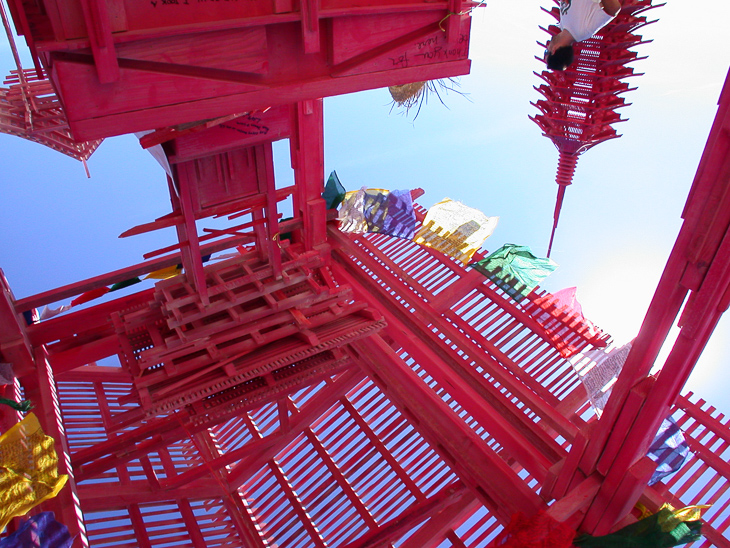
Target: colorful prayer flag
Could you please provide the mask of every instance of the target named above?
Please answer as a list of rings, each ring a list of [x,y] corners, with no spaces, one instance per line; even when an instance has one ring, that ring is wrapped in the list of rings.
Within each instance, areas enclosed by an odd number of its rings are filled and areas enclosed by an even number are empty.
[[[621,371],[631,349],[632,343],[628,343],[619,348],[613,347],[606,351],[601,350],[585,353],[585,359],[575,360],[572,364],[586,390],[589,400],[597,416],[600,417],[611,393],[613,386]]]
[[[177,276],[182,270],[182,265],[178,264],[155,271],[147,275],[144,279],[158,279],[162,280],[171,278]]]
[[[668,507],[662,507],[657,513],[636,522],[608,535],[594,537],[587,534],[580,535],[573,540],[573,545],[582,548],[668,548],[696,541],[701,537],[701,522],[697,514],[689,513],[683,514]],[[685,519],[696,516],[698,519]]]
[[[47,305],[43,309],[40,314],[40,320],[42,321],[56,316],[65,311],[70,309],[72,305],[68,304],[69,305],[61,305],[55,309],[51,308]]]
[[[586,390],[590,403],[599,418],[610,396],[613,387],[621,372],[632,347],[631,342],[619,348],[614,348],[607,352],[595,352],[587,353],[585,359],[574,361],[573,366]],[[684,463],[689,453],[689,447],[681,430],[675,421],[670,416],[663,421],[647,453],[648,457],[657,463],[657,467],[648,484],[653,485],[665,477],[678,471]],[[588,364],[582,363],[587,360]]]
[[[367,224],[364,214],[364,210],[365,188],[361,188],[360,190],[347,192],[338,213],[339,227],[342,232],[351,233],[367,233]]]
[[[88,291],[80,295],[76,298],[72,300],[70,304],[72,307],[80,305],[100,297],[104,295],[109,292],[109,287],[100,287]]]
[[[111,292],[119,290],[136,284],[142,281],[139,277],[135,277],[124,281],[114,284],[109,288],[109,292]]]
[[[662,423],[657,434],[648,451],[647,456],[659,464],[658,465],[648,484],[652,485],[658,482],[665,477],[679,470],[684,463],[689,453],[689,447],[681,430],[675,421],[671,417],[667,417]]]
[[[17,411],[25,413],[29,412],[34,406],[30,400],[22,400],[18,402],[14,400],[2,397],[0,397],[0,404],[6,405]]]
[[[572,287],[559,291],[554,294],[548,293],[530,300],[523,300],[520,305],[544,330],[553,347],[565,358],[569,358],[577,354],[580,348],[577,344],[584,341],[598,348],[606,347],[608,343],[608,337],[583,316],[581,306],[576,297],[576,288]]]
[[[357,191],[347,192],[338,216],[340,223],[340,230],[347,233],[380,233],[402,238],[412,239],[415,233],[416,218],[413,206],[410,190],[397,190],[369,189],[363,188]]]
[[[345,199],[346,191],[344,187],[341,183],[335,171],[332,171],[326,183],[322,197],[325,201],[327,209],[336,209],[342,202]]]
[[[501,289],[515,300],[519,301],[525,297],[544,279],[559,266],[549,258],[539,258],[533,255],[529,247],[512,244],[506,244],[485,258],[469,266],[480,272],[492,281]]]
[[[54,440],[44,434],[34,413],[29,413],[25,418],[0,437],[0,532],[4,529],[13,517],[24,515],[35,506],[46,500],[56,496],[67,481],[68,476],[58,474],[58,460],[54,447]]]
[[[0,540],[0,548],[71,548],[73,540],[67,527],[55,520],[54,512],[43,512],[28,518],[22,523],[17,531]]]
[[[395,237],[409,239],[413,239],[415,233],[416,219],[411,192],[407,190],[393,190],[368,201],[366,195],[365,208],[365,217],[368,223],[369,232],[388,234]]]
[[[430,247],[450,256],[466,265],[473,255],[493,232],[497,225],[499,217],[488,217],[478,210],[469,207],[460,202],[447,198],[431,207],[428,211],[422,226],[414,237],[414,241],[419,244]]]

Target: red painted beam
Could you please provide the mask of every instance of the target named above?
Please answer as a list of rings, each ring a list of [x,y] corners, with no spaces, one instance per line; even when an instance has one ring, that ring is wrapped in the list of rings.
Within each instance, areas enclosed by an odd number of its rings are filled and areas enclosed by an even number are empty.
[[[363,537],[351,543],[347,544],[345,548],[381,548],[391,545],[421,521],[437,514],[448,507],[452,507],[458,504],[462,498],[471,499],[468,490],[461,482],[457,481],[453,484],[448,485],[424,501],[418,502],[407,508],[397,517],[379,525],[376,529],[372,530]]]
[[[25,321],[19,310],[14,307],[14,298],[3,272],[0,269],[0,356],[4,362],[13,364],[15,375],[32,374],[35,370],[35,364],[31,345],[24,327]]]
[[[322,99],[299,102],[292,106],[292,132],[291,147],[292,165],[294,169],[296,190],[294,202],[294,207],[303,220],[303,238],[307,251],[326,242],[326,207],[321,195],[324,188],[324,144],[323,103]]]
[[[67,526],[72,537],[76,537],[80,546],[84,548],[89,547],[85,525],[78,501],[77,473],[71,462],[69,447],[52,369],[48,362],[45,350],[41,347],[35,350],[34,356],[37,364],[37,371],[20,379],[25,391],[25,396],[35,404],[35,413],[45,433],[54,440],[54,446],[58,459],[58,473],[68,475],[67,483],[57,496],[43,503],[40,509],[54,511],[57,520]]]
[[[429,80],[468,74],[471,61],[464,59],[434,65],[414,66],[400,69],[394,74],[385,71],[367,74],[358,74],[342,78],[322,76],[300,83],[282,83],[273,90],[250,90],[242,85],[227,84],[232,88],[230,94],[185,100],[173,105],[143,108],[129,112],[106,112],[94,118],[79,117],[69,121],[74,138],[84,141],[115,135],[147,130],[151,127],[164,127],[187,122],[192,119],[209,118],[224,116],[240,109],[261,110],[271,106],[274,91],[278,105],[305,100],[314,96],[325,97],[423,80]],[[73,63],[57,61],[54,65],[57,80],[69,81],[76,78],[86,79],[95,78],[92,67]],[[122,76],[131,80],[135,71],[122,69]],[[221,88],[216,82],[215,86],[203,85],[193,86],[200,88],[210,87]],[[183,81],[191,78],[179,76],[180,85],[186,85]],[[92,99],[85,97],[79,103]]]
[[[112,494],[108,484],[100,483],[83,483],[78,486],[78,494],[82,509],[86,512],[106,512],[121,509],[131,505],[148,504],[185,499],[192,500],[221,499],[224,495],[217,482],[207,479],[203,481],[197,481],[176,489],[154,489],[147,480],[137,480],[115,485]]]
[[[406,540],[400,547],[403,548],[435,548],[442,543],[448,531],[456,525],[452,524],[463,522],[479,508],[480,504],[470,491],[457,500],[445,506],[432,514],[428,521]]]

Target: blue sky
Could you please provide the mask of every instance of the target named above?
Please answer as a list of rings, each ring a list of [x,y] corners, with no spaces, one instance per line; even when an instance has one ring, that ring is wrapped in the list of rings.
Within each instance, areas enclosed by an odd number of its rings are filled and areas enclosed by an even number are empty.
[[[680,214],[716,110],[717,99],[730,63],[727,34],[730,6],[725,0],[695,0],[691,2],[671,2],[648,13],[657,22],[639,31],[652,42],[637,49],[649,59],[635,63],[636,71],[646,73],[630,82],[639,89],[626,95],[630,105],[621,114],[630,120],[617,127],[622,137],[595,147],[580,159],[573,185],[568,188],[552,256],[560,266],[542,285],[552,291],[575,285],[586,315],[621,343],[630,340],[637,332],[680,225]],[[556,192],[557,151],[527,116],[537,112],[529,103],[540,98],[532,88],[540,82],[533,72],[543,68],[534,56],[542,53],[535,41],[545,39],[538,27],[552,22],[537,2],[493,0],[473,13],[471,49],[472,73],[460,79],[462,96],[452,93],[443,96],[448,109],[432,98],[417,119],[390,111],[388,91],[384,89],[325,99],[325,173],[335,169],[348,190],[366,186],[395,189],[421,187],[427,192],[419,201],[427,207],[447,196],[500,218],[499,225],[484,247],[491,252],[506,242],[530,246],[535,254],[545,256]],[[89,161],[92,178],[87,179],[80,163],[42,146],[1,134],[0,265],[18,298],[142,261],[142,254],[175,241],[171,230],[120,240],[118,233],[170,212],[164,172],[131,135],[107,139]],[[724,360],[730,346],[730,320],[723,318],[688,386],[723,410]],[[276,144],[277,186],[292,184],[287,141]],[[14,66],[7,44],[0,43],[0,72],[6,74]]]

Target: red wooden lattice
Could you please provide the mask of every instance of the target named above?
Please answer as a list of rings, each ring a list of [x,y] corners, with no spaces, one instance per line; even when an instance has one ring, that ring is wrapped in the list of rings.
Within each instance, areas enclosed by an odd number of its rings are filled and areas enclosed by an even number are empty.
[[[48,79],[38,78],[35,70],[25,70],[21,72],[15,71],[3,82],[10,88],[0,88],[0,132],[20,137],[43,145],[81,161],[87,160],[100,144],[101,139],[83,142],[77,142],[71,134],[64,111]]]
[[[591,415],[582,381],[566,357],[611,343],[610,336],[569,313],[555,310],[551,296],[539,288],[518,303],[479,273],[433,249],[380,234],[345,235],[336,226],[321,197],[324,161],[322,96],[467,72],[468,4],[457,1],[360,4],[337,0],[194,4],[101,2],[91,0],[36,3],[11,1],[13,19],[64,100],[74,134],[89,139],[140,129],[143,148],[160,146],[168,167],[172,212],[124,232],[123,237],[174,226],[178,241],[147,254],[143,263],[17,300],[3,277],[0,304],[1,360],[12,363],[19,380],[5,391],[33,400],[45,431],[55,439],[61,472],[70,474],[69,486],[43,505],[71,529],[77,546],[136,547],[486,547],[514,512],[543,511],[579,530],[600,534],[631,520],[636,501],[655,511],[664,501],[714,504],[706,519],[706,545],[728,546],[728,469],[722,457],[729,444],[727,422],[704,404],[678,394],[728,299],[726,233],[730,224],[726,196],[730,79],[684,215],[686,222],[644,324],[600,421]],[[26,326],[20,313],[179,264],[185,273],[130,294]],[[645,486],[655,464],[643,456],[660,422],[670,411],[687,432],[694,455],[675,476],[654,487]],[[274,184],[272,141],[289,137],[295,186],[278,190]],[[661,374],[649,378],[648,369],[688,293],[680,338]],[[602,113],[612,113],[629,56],[620,54],[604,76],[592,78],[603,86]],[[651,4],[637,1],[624,7],[630,23],[615,27],[626,39],[601,51],[616,54],[639,40],[630,33],[645,21],[638,15]],[[198,231],[196,222],[226,216],[233,226]],[[204,263],[204,256],[223,250],[237,253],[223,262]],[[594,144],[612,135],[604,132],[563,143]],[[279,202],[290,201],[293,218],[280,220]],[[546,92],[544,124],[557,98]],[[18,420],[14,413],[2,415],[6,428]]]

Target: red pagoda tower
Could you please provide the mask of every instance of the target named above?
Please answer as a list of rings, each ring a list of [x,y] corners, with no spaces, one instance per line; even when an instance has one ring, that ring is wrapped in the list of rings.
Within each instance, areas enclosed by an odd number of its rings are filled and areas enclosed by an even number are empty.
[[[572,181],[579,156],[596,145],[619,136],[612,124],[625,121],[617,111],[628,105],[622,95],[632,89],[624,79],[639,75],[627,64],[641,59],[631,48],[643,43],[641,37],[634,32],[649,23],[643,13],[658,6],[650,0],[630,0],[622,2],[622,8],[618,15],[591,38],[574,44],[575,61],[564,71],[543,70],[539,76],[545,83],[535,88],[544,98],[533,103],[541,113],[530,117],[553,143],[559,152],[556,180],[558,188],[552,231],[547,254],[550,255],[566,188]],[[556,5],[548,12],[556,21],[560,21],[559,1],[555,0]],[[552,37],[560,31],[557,25],[553,25],[544,30]]]
[[[704,545],[727,546],[729,466],[717,453],[730,445],[728,422],[705,403],[679,394],[684,382],[728,300],[727,205],[730,78],[685,211],[685,223],[644,324],[600,420],[593,415],[579,374],[569,359],[609,345],[611,338],[537,288],[519,303],[482,274],[431,248],[383,234],[343,234],[323,198],[323,95],[468,72],[469,4],[460,2],[358,3],[317,0],[234,3],[108,3],[92,0],[34,3],[13,1],[13,17],[59,94],[73,135],[84,141],[136,130],[143,147],[155,150],[168,171],[171,213],[125,232],[124,237],[173,226],[178,240],[145,256],[145,262],[17,300],[3,277],[0,304],[0,356],[15,372],[4,396],[31,400],[44,431],[55,440],[60,472],[69,475],[68,485],[37,508],[53,511],[75,536],[74,546],[109,547],[479,547],[488,545],[515,514],[546,515],[580,532],[603,534],[637,519],[631,512],[637,503],[654,513],[667,501],[676,507],[712,503],[703,520]],[[668,481],[646,486],[657,464],[645,455],[662,420],[670,413],[684,431],[693,454]],[[687,296],[680,339],[659,376],[647,375],[661,342]],[[272,141],[289,138],[295,185],[278,189],[274,181]],[[32,311],[72,299],[75,307],[55,317],[36,320]],[[213,217],[228,219],[228,227],[197,229]],[[5,430],[20,419],[16,412],[2,414]],[[140,288],[115,299],[113,291],[138,284]],[[280,219],[284,203],[291,205],[292,219]],[[427,212],[415,205],[419,224]]]

